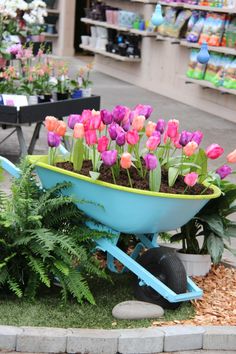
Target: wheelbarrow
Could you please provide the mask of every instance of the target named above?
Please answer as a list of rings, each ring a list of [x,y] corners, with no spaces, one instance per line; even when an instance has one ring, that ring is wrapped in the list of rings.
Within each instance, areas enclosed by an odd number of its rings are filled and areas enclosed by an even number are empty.
[[[36,156],[29,156],[30,162],[35,165],[35,170],[41,182],[43,188],[48,189],[58,183],[66,181],[71,183],[71,187],[62,193],[73,196],[75,200],[86,201],[90,203],[79,202],[75,205],[94,221],[87,222],[87,226],[109,234],[113,236],[94,240],[97,249],[107,252],[107,266],[112,272],[117,272],[114,261],[115,259],[124,265],[123,272],[130,270],[136,275],[135,294],[139,300],[158,304],[166,308],[177,308],[181,302],[200,298],[204,292],[187,276],[183,265],[173,250],[163,247],[159,247],[157,240],[158,233],[173,230],[180,227],[186,223],[211,199],[219,197],[221,193],[217,187],[211,186],[215,193],[208,195],[180,195],[145,191],[116,185],[97,180],[47,164],[47,156]],[[125,233],[127,237],[134,234],[138,241],[131,255],[127,254],[119,248],[118,241],[121,233]],[[19,178],[21,172],[17,167],[5,158],[0,157],[1,166],[13,176]],[[140,254],[144,249],[144,253],[140,257]]]

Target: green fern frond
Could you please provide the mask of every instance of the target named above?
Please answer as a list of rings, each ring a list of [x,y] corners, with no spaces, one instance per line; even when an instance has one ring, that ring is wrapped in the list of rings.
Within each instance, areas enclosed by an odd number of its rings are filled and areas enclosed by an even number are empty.
[[[34,258],[30,256],[29,259],[28,263],[32,270],[33,271],[37,274],[38,274],[40,281],[48,287],[50,287],[50,280],[47,274],[46,274],[47,272],[45,268],[44,264],[41,260]]]
[[[18,282],[12,277],[8,277],[7,281],[9,288],[17,297],[21,298],[23,295],[22,289],[21,288]]]
[[[9,275],[7,267],[5,267],[1,269],[0,274],[0,285],[3,285],[1,286],[5,285],[5,284],[7,281]]]
[[[76,298],[79,303],[82,303],[84,298],[85,299],[90,303],[95,305],[95,301],[93,296],[86,281],[80,272],[77,271],[73,269],[71,269],[69,274],[68,276],[64,278],[65,282],[66,285],[70,293]]]
[[[54,263],[54,265],[63,275],[68,276],[69,274],[69,269],[68,265],[61,261],[57,260]]]
[[[28,281],[24,292],[24,296],[28,297],[30,299],[34,299],[36,295],[38,287],[40,282],[39,282],[37,274],[33,272],[31,272],[28,278]]]

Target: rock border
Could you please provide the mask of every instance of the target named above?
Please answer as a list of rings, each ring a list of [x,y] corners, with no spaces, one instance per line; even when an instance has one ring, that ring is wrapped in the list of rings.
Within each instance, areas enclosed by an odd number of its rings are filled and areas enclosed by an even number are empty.
[[[123,329],[102,330],[96,329],[82,329],[70,328],[66,329],[41,327],[26,327],[0,326],[0,350],[14,351],[24,353],[62,353],[75,354],[75,353],[86,354],[148,354],[189,350],[221,350],[236,351],[236,326],[209,326],[205,327],[195,326],[178,326],[167,326],[151,328]]]

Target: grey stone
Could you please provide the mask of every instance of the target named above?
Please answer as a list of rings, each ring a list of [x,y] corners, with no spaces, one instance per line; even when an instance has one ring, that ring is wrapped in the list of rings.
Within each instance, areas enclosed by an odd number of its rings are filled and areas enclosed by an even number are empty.
[[[67,337],[67,353],[96,354],[116,354],[118,350],[118,339],[121,332],[118,330],[108,330],[86,329],[70,329],[70,332]]]
[[[161,327],[161,330],[164,331],[165,336],[164,341],[164,351],[166,352],[170,351],[191,350],[198,349],[202,349],[203,345],[203,336],[205,331],[205,327],[185,326],[172,326],[170,327]]]
[[[203,349],[216,350],[234,350],[236,353],[236,327],[234,326],[214,326],[210,327],[207,327],[205,333],[203,337]]]
[[[16,351],[23,352],[30,352],[53,353],[58,353],[62,352],[62,353],[66,351],[66,344],[68,331],[63,329],[55,328],[33,327],[22,327],[23,331],[17,336]]]
[[[16,346],[16,343],[17,335],[21,333],[22,331],[22,330],[16,327],[12,326],[0,326],[0,350],[15,350]]]
[[[119,338],[118,345],[118,353],[127,354],[143,354],[158,353],[163,351],[164,333],[156,328],[144,328],[140,329],[131,329],[123,330]]]
[[[132,301],[125,301],[118,304],[113,308],[112,313],[113,316],[118,319],[125,319],[136,320],[141,319],[156,318],[161,317],[164,315],[164,311],[160,306],[153,304],[145,302],[139,301],[134,301],[130,300]]]

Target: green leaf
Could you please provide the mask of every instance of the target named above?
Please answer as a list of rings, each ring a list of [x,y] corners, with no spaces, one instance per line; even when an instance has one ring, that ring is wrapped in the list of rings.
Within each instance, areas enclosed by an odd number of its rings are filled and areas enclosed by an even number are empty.
[[[207,241],[207,247],[208,251],[211,256],[213,263],[216,264],[220,262],[224,249],[224,243],[222,239],[212,233],[211,233],[208,238]]]
[[[200,219],[199,217],[198,219],[206,223],[209,229],[214,233],[222,237],[224,237],[225,233],[224,224],[223,224],[221,216],[217,214],[207,215],[201,215]]]
[[[80,171],[82,167],[83,162],[84,150],[83,139],[75,139],[74,143],[72,156],[73,164],[75,171]]]
[[[91,171],[89,171],[89,174],[93,180],[97,180],[99,178],[100,174],[99,172]]]
[[[54,263],[55,267],[63,274],[66,276],[70,275],[69,274],[69,268],[64,262],[57,260]]]
[[[175,184],[176,180],[178,177],[179,173],[179,169],[175,167],[170,167],[168,170],[168,185],[171,187]]]
[[[208,165],[208,160],[204,150],[203,149],[199,149],[199,150],[196,156],[195,157],[194,162],[197,166],[198,165],[202,167],[195,169],[197,168],[191,169],[191,170],[198,173],[200,175],[199,180],[200,183],[206,178]]]
[[[161,167],[159,161],[157,162],[157,166],[154,170],[150,171],[149,176],[149,180],[150,190],[155,192],[159,192],[161,184]]]

